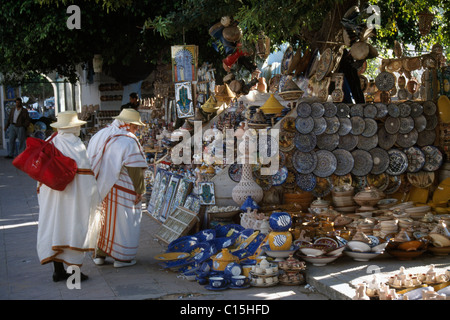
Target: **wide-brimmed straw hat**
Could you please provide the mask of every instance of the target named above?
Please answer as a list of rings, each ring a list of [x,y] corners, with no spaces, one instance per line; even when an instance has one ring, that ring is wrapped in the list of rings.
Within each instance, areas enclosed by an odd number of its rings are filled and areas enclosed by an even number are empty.
[[[137,111],[131,108],[124,108],[118,116],[112,118],[119,120],[120,120],[126,123],[129,123],[141,126],[142,126],[146,125],[141,121],[140,113]]]
[[[50,124],[51,127],[59,129],[63,129],[81,126],[87,123],[86,121],[79,120],[78,117],[77,113],[74,111],[64,111],[66,112],[62,112],[58,113],[57,118],[57,122],[53,123]]]

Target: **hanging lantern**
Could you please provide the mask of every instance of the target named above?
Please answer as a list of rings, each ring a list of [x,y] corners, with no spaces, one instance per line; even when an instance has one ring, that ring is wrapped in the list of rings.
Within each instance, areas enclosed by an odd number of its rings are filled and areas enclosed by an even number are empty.
[[[263,31],[258,34],[258,38],[256,46],[256,53],[261,59],[266,60],[270,53],[270,38],[265,35]]]
[[[103,59],[101,54],[95,54],[93,60],[93,68],[95,73],[99,73],[102,72]]]
[[[433,14],[427,9],[426,9],[418,14],[419,18],[419,32],[420,32],[422,36],[426,36],[430,31],[431,29],[431,25],[434,18],[434,14]]]

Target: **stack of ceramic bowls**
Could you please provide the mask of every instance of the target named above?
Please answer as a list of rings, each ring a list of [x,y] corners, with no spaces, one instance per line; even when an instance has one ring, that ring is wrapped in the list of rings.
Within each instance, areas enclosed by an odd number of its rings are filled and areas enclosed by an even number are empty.
[[[409,217],[415,220],[418,220],[422,218],[431,210],[430,206],[426,205],[422,205],[424,206],[420,206],[405,208],[404,211],[409,214]]]
[[[339,186],[341,187],[337,187],[332,190],[332,197],[335,210],[340,212],[343,213],[354,213],[357,208],[353,198],[354,194],[354,189],[353,187]]]
[[[385,220],[380,222],[380,237],[385,238],[387,235],[395,233],[398,231],[398,227],[397,222],[396,220]]]

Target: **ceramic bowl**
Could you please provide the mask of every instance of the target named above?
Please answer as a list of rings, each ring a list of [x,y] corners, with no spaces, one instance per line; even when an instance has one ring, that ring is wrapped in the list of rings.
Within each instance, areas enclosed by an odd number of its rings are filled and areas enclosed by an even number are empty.
[[[423,242],[422,242],[418,240],[411,240],[413,241],[409,241],[401,243],[398,245],[397,249],[401,250],[410,251],[416,251],[422,247],[423,247]]]
[[[341,246],[326,253],[326,255],[331,256],[341,255],[345,248],[345,246]]]
[[[307,256],[320,256],[325,254],[325,252],[324,250],[311,247],[300,247],[299,250],[301,253]]]
[[[382,252],[360,252],[344,251],[344,254],[351,257],[356,261],[368,261],[382,254]]]
[[[436,247],[446,247],[450,246],[450,239],[449,239],[443,235],[435,233],[430,233],[429,236],[431,239],[432,244]]]
[[[382,243],[378,245],[372,247],[371,250],[373,252],[383,252],[387,246],[388,244],[388,242],[383,242],[385,243]]]
[[[262,248],[265,252],[266,255],[270,257],[280,259],[289,257],[289,255],[294,253],[298,248],[298,246],[294,245],[292,245],[290,250],[271,250],[269,246],[267,245],[263,246],[262,247]]]
[[[379,201],[378,202],[377,204],[378,208],[382,209],[386,209],[391,207],[397,203],[398,201],[398,200],[393,198],[389,198],[387,199],[383,199]]]
[[[312,264],[315,266],[324,266],[330,263],[335,261],[338,258],[342,256],[342,253],[341,255],[329,256],[326,255],[322,256],[318,256],[316,257],[299,255],[299,257],[303,260]]]
[[[347,243],[347,247],[351,250],[349,251],[358,252],[371,252],[371,248],[370,245],[361,241],[353,240],[352,240]]]
[[[426,250],[409,251],[397,250],[386,250],[391,256],[395,257],[400,260],[405,260],[403,261],[411,260],[422,255]]]
[[[428,249],[430,251],[435,255],[441,256],[445,256],[449,254],[450,254],[450,246],[448,247],[441,247],[429,246]]]
[[[237,276],[241,274],[242,272],[242,268],[239,263],[235,262],[231,262],[226,266],[224,270],[224,274],[228,276]]]

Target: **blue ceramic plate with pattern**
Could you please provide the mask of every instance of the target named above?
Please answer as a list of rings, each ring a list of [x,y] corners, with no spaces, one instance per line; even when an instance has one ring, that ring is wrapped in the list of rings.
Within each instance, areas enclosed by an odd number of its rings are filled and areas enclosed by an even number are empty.
[[[337,106],[337,111],[336,113],[337,117],[342,118],[346,118],[350,116],[350,108],[347,104],[343,103],[339,103]]]
[[[320,135],[324,133],[326,131],[327,127],[327,123],[324,117],[319,117],[318,118],[314,118],[314,128],[312,132],[312,133],[316,135]]]
[[[334,173],[335,175],[342,176],[347,174],[350,173],[353,168],[354,164],[354,160],[353,157],[350,152],[344,149],[337,149],[333,151],[333,153],[336,158],[337,163],[335,172]]]
[[[414,129],[415,125],[414,119],[412,117],[408,116],[409,117],[401,117],[400,120],[400,126],[398,132],[401,134],[409,133],[410,132]]]
[[[371,174],[375,174],[375,175],[384,173],[388,167],[389,165],[389,156],[387,151],[379,147],[375,147],[377,148],[374,148],[369,151],[372,156],[373,162],[373,167],[371,171]]]
[[[381,119],[385,117],[388,113],[387,105],[383,103],[375,103],[375,105],[377,109],[377,113],[376,117],[377,119]]]
[[[306,152],[302,152],[298,150],[294,153],[293,158],[293,160],[292,158],[294,168],[296,169],[298,173],[306,174],[311,173],[313,172],[317,165],[317,156],[315,151]]]
[[[408,158],[405,153],[400,150],[396,149],[392,149],[388,151],[389,159],[389,165],[387,169],[386,168],[386,173],[392,176],[396,176],[400,175],[406,171],[408,167]]]
[[[353,117],[357,116],[362,117],[364,116],[364,104],[355,104],[351,106],[350,111],[350,116]]]
[[[332,151],[338,147],[340,139],[340,137],[337,133],[335,134],[324,134],[317,136],[317,148],[325,150]]]
[[[234,163],[232,164],[231,164],[228,170],[229,178],[235,182],[240,182],[242,175],[242,164]]]
[[[295,126],[298,132],[302,134],[308,134],[312,132],[314,128],[315,123],[313,118],[311,117],[300,117],[300,116],[296,118]]]
[[[337,106],[332,102],[327,102],[323,104],[325,110],[324,113],[324,117],[332,117],[336,116],[337,112]]]
[[[297,133],[294,137],[294,144],[297,149],[303,152],[309,152],[313,150],[315,148],[316,144],[316,135],[312,134],[303,134]]]
[[[323,104],[319,103],[320,102],[316,102],[311,104],[311,116],[314,118],[318,118],[323,117],[323,116],[325,112],[325,108],[324,108]]]
[[[412,146],[404,150],[404,152],[407,155],[408,159],[408,165],[407,172],[411,173],[415,173],[421,170],[425,164],[426,161],[425,156],[421,149],[415,146]]]
[[[338,132],[340,126],[340,122],[338,117],[334,116],[332,117],[325,117],[326,122],[327,124],[327,128],[325,131],[325,133],[329,134],[333,134]]]
[[[377,107],[373,104],[367,104],[364,108],[364,117],[367,118],[375,118],[377,116],[378,112],[378,111]]]
[[[300,117],[307,117],[311,116],[312,109],[311,105],[305,102],[301,102],[297,107],[297,115]]]
[[[391,103],[386,107],[388,108],[388,112],[389,116],[390,116],[395,118],[400,116],[400,109],[398,105],[393,103]]]
[[[317,163],[316,167],[313,172],[317,177],[321,177],[323,178],[331,176],[334,172],[336,170],[337,162],[336,158],[333,153],[327,150],[319,150],[316,152],[317,158]]]
[[[342,136],[346,135],[350,133],[352,128],[352,124],[350,118],[339,118],[340,125],[337,133],[341,136]]]
[[[403,117],[404,118],[410,116],[411,112],[411,106],[409,104],[405,103],[400,103],[398,107],[399,107],[399,113],[400,111],[399,117]]]
[[[402,134],[398,133],[396,142],[399,146],[403,148],[407,148],[412,146],[417,142],[418,138],[418,133],[416,129],[414,129],[408,133]]]
[[[422,170],[430,172],[438,170],[439,168],[442,164],[443,160],[443,156],[441,152],[437,147],[433,146],[429,145],[431,146],[426,146],[421,148],[421,149],[425,156],[425,163]]]
[[[365,176],[371,172],[373,165],[373,160],[371,155],[368,151],[359,149],[352,151],[352,155],[354,160],[354,166],[352,170],[352,174],[356,176]]]
[[[355,149],[358,144],[359,138],[360,137],[355,135],[349,134],[348,134],[346,135],[340,136],[340,142],[339,144],[340,148],[344,149],[348,151],[353,151],[351,150]]]
[[[365,121],[363,117],[355,116],[351,118],[352,127],[351,132],[351,134],[356,135],[360,135],[364,132],[365,126]]]
[[[278,171],[272,178],[272,185],[274,186],[278,186],[282,184],[286,181],[288,175],[288,171],[286,167],[281,167]]]
[[[296,182],[299,188],[303,190],[304,191],[309,192],[313,191],[316,185],[316,178],[314,174],[310,173],[308,174],[297,174],[296,177]]]

